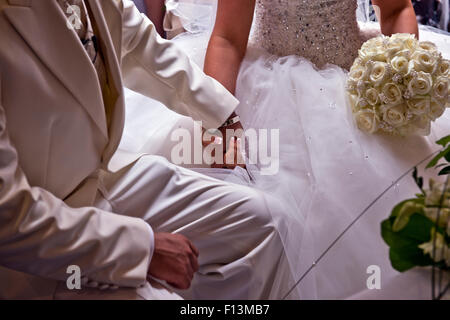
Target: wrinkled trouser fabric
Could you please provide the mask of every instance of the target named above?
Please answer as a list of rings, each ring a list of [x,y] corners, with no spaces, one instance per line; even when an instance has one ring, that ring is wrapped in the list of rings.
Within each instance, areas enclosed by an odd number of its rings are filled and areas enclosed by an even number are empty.
[[[132,165],[114,174],[102,172],[99,193],[95,205],[115,213],[141,218],[148,222],[155,232],[179,233],[191,240],[200,251],[199,262],[200,268],[195,276],[190,290],[174,292],[168,285],[164,287],[149,283],[138,289],[119,289],[115,291],[101,291],[94,289],[84,289],[80,292],[72,293],[60,286],[56,297],[63,299],[176,299],[180,296],[187,299],[279,299],[288,292],[293,283],[278,228],[282,207],[273,198],[249,187],[225,182],[171,164],[163,158],[155,156],[144,156]]]

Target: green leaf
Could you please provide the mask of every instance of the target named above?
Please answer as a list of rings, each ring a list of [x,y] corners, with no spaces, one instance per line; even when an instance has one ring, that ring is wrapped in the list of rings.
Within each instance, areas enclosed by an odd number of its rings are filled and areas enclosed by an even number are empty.
[[[409,202],[413,202],[417,204],[424,204],[424,200],[422,199],[412,198],[414,199],[408,199],[401,202],[394,207],[391,213],[390,217],[397,217],[400,212],[400,211],[405,204]]]
[[[438,175],[446,175],[450,174],[450,166],[446,166],[448,167],[443,168],[439,173]]]
[[[425,216],[420,213],[415,213],[410,217],[409,222],[404,228],[397,232],[393,231],[393,225],[395,221],[396,217],[392,217],[382,222],[382,236],[385,242],[392,248],[396,248],[400,249],[407,246],[411,245],[415,245],[417,246],[423,243],[430,241],[431,237],[431,230],[435,225],[432,221]]]
[[[418,172],[417,167],[415,167],[413,173],[413,177],[416,183],[419,188],[423,193],[423,178],[418,176]]]
[[[447,161],[450,161],[450,160],[447,159],[447,155],[450,159],[450,147],[448,147],[448,148],[442,151],[430,161],[426,168],[431,168],[437,165],[440,160],[445,157]]]
[[[400,272],[404,272],[417,266],[416,265],[416,264],[409,259],[405,259],[399,251],[394,249],[390,249],[389,252],[389,256],[391,263],[392,267],[396,270]]]
[[[392,216],[382,222],[381,229],[382,236],[384,240],[390,247],[389,253],[392,266],[398,271],[403,272],[417,266],[426,266],[434,264],[429,256],[424,254],[422,250],[419,247],[420,244],[430,241],[431,237],[431,230],[434,225],[433,222],[421,213],[414,213],[410,218],[409,223],[401,230],[397,232],[393,231],[392,227],[396,217]],[[392,211],[399,211],[395,209]]]
[[[414,245],[412,245],[399,249],[391,248],[389,252],[390,259],[392,264],[393,268],[400,272],[404,272],[416,266],[426,266],[433,265],[433,260],[427,255],[425,255],[421,249]]]
[[[447,136],[442,138],[436,142],[438,144],[444,147],[444,148],[448,145],[446,144],[450,144],[450,135]]]

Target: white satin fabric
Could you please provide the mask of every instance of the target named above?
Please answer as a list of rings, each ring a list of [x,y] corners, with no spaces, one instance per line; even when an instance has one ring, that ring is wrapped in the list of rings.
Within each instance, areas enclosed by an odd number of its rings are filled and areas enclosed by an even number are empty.
[[[248,187],[244,180],[233,180],[239,184],[218,180],[172,164],[162,157],[148,155],[142,157],[136,162],[115,173],[100,172],[99,192],[94,203],[95,207],[121,215],[142,219],[152,226],[154,232],[182,234],[192,241],[200,253],[199,260],[200,269],[195,275],[190,291],[173,290],[167,283],[159,281],[163,286],[153,283],[148,283],[135,290],[121,289],[119,293],[85,289],[79,292],[67,290],[63,284],[59,286],[56,295],[56,299],[176,299],[181,297],[185,299],[252,299],[278,299],[293,285],[293,279],[280,236],[286,232],[285,220],[273,218],[281,215],[285,210],[282,204],[276,199],[253,188]]]
[[[433,142],[450,133],[450,111],[432,125],[432,133],[427,137],[413,137],[405,138],[363,134],[358,130],[352,120],[345,93],[346,71],[331,64],[319,71],[307,60],[298,56],[276,57],[258,49],[250,48],[240,70],[236,95],[241,102],[238,110],[245,128],[280,129],[280,172],[273,176],[259,176],[258,166],[249,168],[253,177],[253,187],[270,193],[281,200],[287,206],[282,219],[289,227],[282,237],[294,278],[301,281],[287,298],[320,299],[362,299],[426,299],[431,297],[430,271],[421,268],[401,275],[390,266],[387,246],[380,236],[380,222],[388,217],[394,205],[407,198],[413,197],[417,190],[410,173],[401,177],[416,165],[424,171],[423,161],[440,148]],[[146,151],[170,157],[171,144],[167,138],[175,127],[192,127],[190,120],[168,113],[161,122],[164,108],[129,91],[127,101],[128,109],[125,133],[121,149]],[[210,30],[199,33],[186,33],[175,38],[175,42],[197,63],[202,67]],[[421,39],[435,42],[446,58],[450,58],[450,37],[421,28]],[[367,268],[373,264],[381,268],[381,290],[367,289]],[[246,184],[241,170],[225,170],[218,176],[214,170],[202,169],[205,174]],[[371,23],[359,23],[364,30],[378,27]],[[160,144],[159,148],[147,148],[154,139]],[[143,112],[143,104],[152,106],[151,111]],[[144,129],[138,123],[155,123]],[[156,124],[152,113],[160,115]],[[434,172],[427,170],[424,176],[431,176]],[[316,260],[315,266],[309,270]]]

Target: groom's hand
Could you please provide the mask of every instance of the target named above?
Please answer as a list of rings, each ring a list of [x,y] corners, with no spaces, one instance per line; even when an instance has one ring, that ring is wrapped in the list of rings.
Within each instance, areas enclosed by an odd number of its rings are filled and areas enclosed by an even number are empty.
[[[184,290],[189,288],[195,272],[199,271],[198,260],[199,252],[191,242],[185,237],[179,234],[155,233],[155,247],[153,257],[149,269],[149,275],[158,279],[166,281],[170,285],[178,289]]]

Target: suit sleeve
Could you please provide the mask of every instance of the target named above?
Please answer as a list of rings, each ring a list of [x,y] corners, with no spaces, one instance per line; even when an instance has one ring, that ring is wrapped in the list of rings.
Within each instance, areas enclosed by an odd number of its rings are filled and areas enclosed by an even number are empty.
[[[64,202],[42,188],[30,186],[24,173],[19,166],[18,154],[8,136],[7,124],[5,110],[2,104],[1,80],[0,76],[0,266],[46,278],[65,281],[68,277],[67,268],[71,265],[79,266],[83,275],[92,281],[126,287],[137,287],[145,283],[153,248],[153,232],[144,220],[117,215],[94,208],[84,208],[76,209],[68,207]]]
[[[132,1],[128,0],[123,0],[123,31],[122,54],[122,70],[125,84],[128,88],[160,101],[175,112],[188,116],[198,121],[203,121],[203,126],[207,128],[216,128],[223,124],[232,113],[238,104],[237,99],[217,81],[203,73],[201,69],[190,60],[185,53],[172,42],[162,39],[149,19],[139,13]]]

